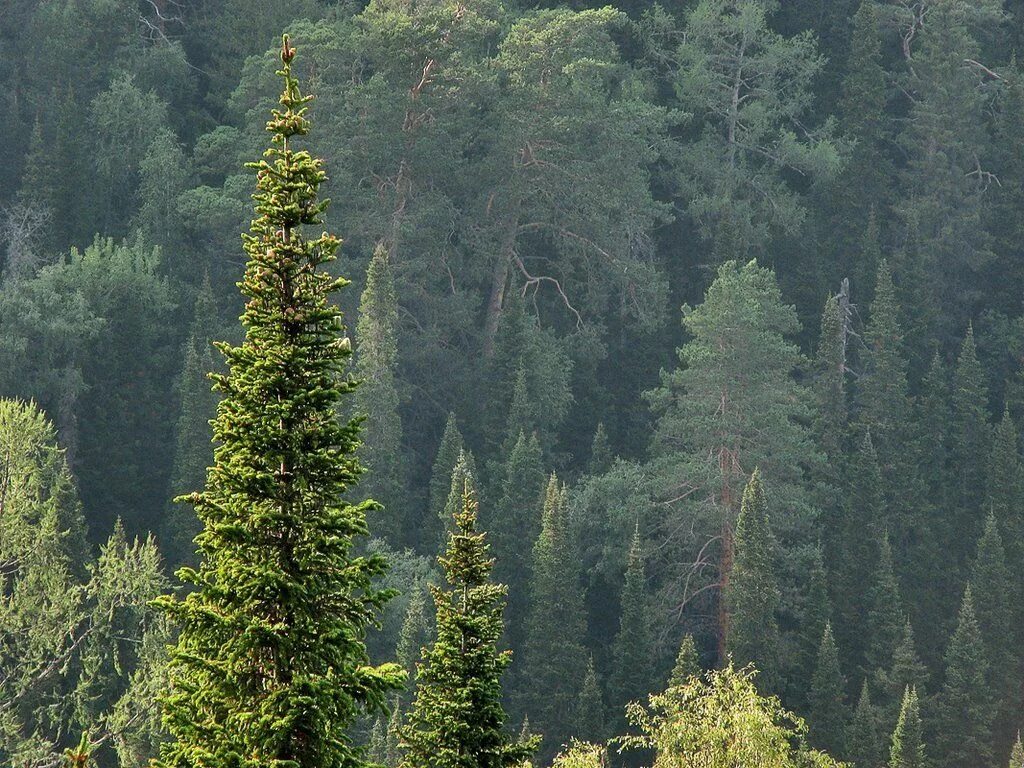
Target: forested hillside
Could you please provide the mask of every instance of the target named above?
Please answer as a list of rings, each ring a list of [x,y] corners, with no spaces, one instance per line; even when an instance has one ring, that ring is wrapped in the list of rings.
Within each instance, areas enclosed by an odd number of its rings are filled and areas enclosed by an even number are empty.
[[[22,767],[176,768],[478,768],[638,766],[668,767],[1024,768],[1024,468],[1024,4],[1017,0],[674,0],[663,4],[439,0],[0,0],[0,764]]]

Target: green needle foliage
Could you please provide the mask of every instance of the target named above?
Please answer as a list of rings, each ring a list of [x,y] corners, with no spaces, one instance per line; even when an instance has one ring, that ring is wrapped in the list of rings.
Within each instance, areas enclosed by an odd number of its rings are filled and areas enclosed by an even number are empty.
[[[454,514],[454,530],[449,534],[446,553],[439,559],[450,588],[430,586],[436,608],[437,640],[426,649],[418,671],[416,697],[405,727],[401,729],[402,768],[507,768],[520,765],[532,755],[539,742],[539,736],[513,741],[505,727],[506,716],[502,704],[501,676],[512,660],[511,652],[497,649],[503,633],[502,615],[507,587],[489,581],[494,562],[489,555],[484,533],[477,530],[477,501],[470,482],[464,481],[461,508]]]
[[[346,283],[321,268],[334,257],[341,241],[326,232],[307,240],[304,229],[319,225],[327,203],[316,196],[326,175],[319,161],[293,143],[308,132],[307,102],[290,70],[294,52],[285,36],[281,56],[284,91],[267,127],[274,140],[262,161],[249,165],[257,171],[256,218],[244,243],[249,260],[241,287],[248,301],[242,319],[246,337],[240,347],[219,344],[230,371],[213,379],[223,396],[213,428],[217,448],[205,491],[188,496],[205,528],[197,538],[202,565],[178,571],[191,592],[160,601],[181,629],[170,659],[171,688],[164,698],[165,722],[171,738],[161,751],[161,765],[176,768],[349,768],[363,764],[362,752],[347,731],[362,713],[381,711],[388,692],[398,689],[404,676],[397,665],[370,666],[363,636],[390,595],[373,587],[372,580],[387,569],[382,557],[354,555],[355,538],[367,534],[366,514],[378,506],[371,500],[352,505],[341,498],[358,481],[359,422],[338,423],[338,404],[354,387],[343,371],[351,350],[331,295]]]
[[[906,688],[897,724],[892,736],[889,768],[922,768],[926,765],[918,698],[915,688]]]

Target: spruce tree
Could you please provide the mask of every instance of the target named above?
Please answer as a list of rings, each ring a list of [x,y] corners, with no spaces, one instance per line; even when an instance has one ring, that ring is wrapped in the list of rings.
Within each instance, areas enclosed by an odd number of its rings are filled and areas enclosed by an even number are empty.
[[[539,533],[546,478],[543,467],[541,446],[536,434],[526,435],[521,432],[512,451],[505,461],[499,501],[495,504],[488,529],[492,538],[496,559],[495,578],[509,586],[509,595],[506,613],[506,633],[511,647],[517,650],[522,647],[522,635],[527,606],[531,548]]]
[[[498,650],[503,631],[502,614],[507,587],[490,581],[493,566],[483,532],[477,529],[477,502],[471,484],[464,480],[461,506],[456,512],[444,555],[439,560],[445,572],[448,588],[430,587],[436,608],[436,641],[425,649],[418,673],[414,703],[401,732],[402,768],[512,768],[528,760],[537,747],[538,739],[511,740],[506,728],[506,717],[502,704],[502,675],[513,659],[510,651]]]
[[[620,597],[619,629],[614,641],[612,651],[613,663],[609,698],[614,712],[624,712],[626,705],[631,702],[642,700],[652,691],[653,683],[650,674],[653,662],[653,648],[647,607],[646,580],[643,550],[638,525],[635,529],[629,553],[624,582]]]
[[[851,722],[846,734],[847,756],[856,768],[875,768],[881,764],[882,751],[879,738],[876,712],[871,702],[868,681],[863,680],[861,691]]]
[[[465,488],[468,484],[475,498],[478,498],[477,472],[475,461],[471,452],[460,451],[449,478],[449,491],[438,522],[442,529],[444,540],[438,543],[442,550],[451,531],[451,524],[460,509]]]
[[[830,624],[826,624],[822,637],[815,670],[812,677],[810,695],[810,715],[809,720],[812,745],[833,755],[846,755],[845,735],[848,725],[848,714],[845,702],[846,681],[841,671],[838,651]]]
[[[774,540],[769,527],[767,503],[759,469],[755,469],[744,491],[735,536],[736,559],[725,595],[729,619],[726,647],[737,665],[754,664],[760,672],[758,679],[759,688],[769,693],[779,692],[781,686],[779,629],[776,615],[780,600],[774,565]]]
[[[964,594],[957,625],[949,644],[945,659],[945,676],[942,688],[936,698],[936,728],[935,745],[937,754],[942,755],[945,764],[951,768],[974,768],[990,764],[993,754],[991,723],[993,714],[992,690],[988,686],[989,663],[986,657],[985,644],[977,621],[971,587],[967,586]]]
[[[529,611],[526,628],[523,673],[517,680],[517,697],[522,710],[530,714],[531,723],[543,736],[542,756],[549,757],[573,735],[576,700],[585,675],[586,657],[583,641],[587,629],[580,580],[579,561],[566,509],[566,490],[552,474],[545,495],[541,532],[534,546]]]
[[[917,691],[924,691],[929,678],[927,666],[920,659],[917,652],[913,627],[908,619],[904,625],[900,640],[892,655],[892,666],[887,669],[875,669],[874,673],[881,695],[884,716],[891,723],[896,716],[903,694],[909,686]]]
[[[817,660],[821,639],[826,627],[831,622],[832,605],[829,593],[828,575],[825,569],[820,545],[814,548],[811,564],[799,633],[800,648],[796,666],[804,673],[797,676],[802,690],[809,691],[811,678]]]
[[[599,743],[605,740],[606,735],[605,708],[600,687],[592,656],[588,660],[576,706],[575,723],[576,738],[582,741],[592,743]]]
[[[978,544],[977,554],[971,572],[972,593],[979,631],[984,642],[989,669],[988,684],[997,705],[997,726],[998,752],[1004,754],[1009,745],[1009,734],[1013,733],[1014,714],[1019,703],[1020,689],[1019,677],[1020,657],[1015,641],[1014,619],[1010,599],[1011,580],[997,520],[991,513],[986,520],[984,532]]]
[[[702,673],[697,649],[692,635],[686,634],[682,640],[668,684],[669,688],[677,688],[684,685]]]
[[[954,511],[955,551],[963,564],[970,553],[970,545],[982,533],[983,519],[980,511],[985,495],[986,464],[990,451],[990,430],[987,419],[988,396],[984,370],[977,356],[973,327],[969,326],[954,371],[951,401],[952,407],[952,432],[950,444],[950,456],[954,487]]]
[[[403,520],[407,506],[406,472],[402,448],[402,425],[399,410],[401,399],[397,382],[398,344],[398,302],[387,251],[383,246],[377,246],[368,266],[365,288],[361,296],[356,331],[355,374],[361,383],[355,392],[355,409],[363,421],[361,456],[368,470],[363,481],[367,493],[385,506],[372,521],[374,533],[384,538],[397,549],[406,542]]]
[[[433,463],[429,484],[428,507],[420,528],[419,542],[421,552],[435,554],[444,529],[445,509],[450,494],[452,473],[463,449],[463,441],[454,413],[449,413],[439,446]]]
[[[922,726],[917,691],[912,688],[907,688],[904,695],[897,723],[892,736],[888,768],[926,768]]]
[[[421,650],[429,638],[429,628],[426,613],[426,587],[417,582],[413,587],[396,646],[396,661],[406,672],[408,680],[415,680],[416,665],[420,657]],[[402,703],[407,703],[408,687],[401,697]]]
[[[1024,476],[1020,460],[1018,431],[1009,410],[1005,409],[1002,418],[993,431],[992,445],[987,468],[985,508],[999,523],[1007,564],[1024,562],[1024,506],[1021,502],[1024,497]],[[1011,616],[1017,628],[1018,641],[1024,641],[1024,569],[1014,568],[1010,574],[1009,592]]]
[[[865,651],[864,661],[865,669],[869,674],[875,670],[885,670],[891,668],[894,652],[900,641],[906,621],[898,583],[894,571],[892,551],[887,536],[883,536],[878,548],[878,560],[872,582],[869,588],[869,610],[867,616]]]
[[[1012,748],[1008,765],[1008,768],[1024,768],[1024,744],[1022,744],[1020,732],[1018,732],[1014,744]]]
[[[248,301],[242,319],[246,337],[240,346],[218,344],[230,371],[213,379],[223,396],[213,428],[217,447],[205,490],[189,497],[205,527],[197,538],[202,565],[178,571],[191,591],[160,602],[181,629],[170,659],[171,686],[164,699],[169,741],[162,747],[160,764],[169,768],[224,767],[349,768],[363,764],[363,752],[347,734],[359,715],[381,711],[387,694],[400,687],[403,676],[397,665],[371,666],[363,639],[389,595],[372,584],[387,568],[381,557],[354,554],[356,538],[367,534],[366,515],[377,507],[373,502],[347,503],[341,498],[358,480],[358,422],[338,423],[338,404],[354,385],[344,374],[351,344],[340,336],[341,313],[329,299],[345,282],[321,268],[334,257],[340,240],[326,233],[307,238],[305,229],[319,225],[327,203],[316,198],[325,175],[320,162],[295,144],[308,133],[307,102],[290,70],[295,52],[285,36],[281,52],[284,92],[267,128],[274,139],[263,160],[250,166],[257,171],[256,218],[243,242],[249,259],[241,289]]]

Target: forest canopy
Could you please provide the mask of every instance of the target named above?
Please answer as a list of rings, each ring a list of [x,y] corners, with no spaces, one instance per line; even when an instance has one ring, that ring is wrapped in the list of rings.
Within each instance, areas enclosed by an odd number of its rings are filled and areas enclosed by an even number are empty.
[[[0,437],[0,764],[25,768],[365,768],[661,767],[1024,768],[1024,486],[1019,428],[1024,415],[1024,8],[1018,0],[682,0],[662,4],[453,0],[10,0],[0,7]]]

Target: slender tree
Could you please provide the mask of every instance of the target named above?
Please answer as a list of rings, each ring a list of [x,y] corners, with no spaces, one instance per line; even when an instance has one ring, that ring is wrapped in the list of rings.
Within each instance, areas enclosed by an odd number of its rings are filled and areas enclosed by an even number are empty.
[[[304,229],[319,225],[327,204],[317,200],[317,190],[326,177],[319,160],[294,145],[310,130],[305,115],[308,103],[290,69],[295,52],[285,36],[281,51],[283,95],[267,126],[274,142],[262,161],[252,164],[257,176],[256,217],[244,241],[249,260],[241,288],[248,301],[242,319],[246,337],[240,347],[220,344],[230,372],[213,379],[223,396],[213,428],[218,447],[205,491],[188,496],[205,527],[196,540],[202,561],[198,570],[183,568],[179,574],[192,588],[187,594],[160,602],[181,628],[171,655],[171,686],[164,699],[169,740],[161,749],[161,765],[171,768],[217,768],[247,764],[255,767],[338,768],[361,765],[364,757],[347,732],[362,713],[381,711],[387,694],[400,687],[403,676],[397,665],[371,666],[363,637],[389,596],[372,584],[387,568],[382,558],[353,553],[356,538],[367,533],[366,514],[377,508],[373,502],[347,503],[341,497],[358,480],[358,422],[338,423],[337,405],[354,387],[342,371],[351,352],[349,342],[340,336],[341,313],[328,299],[344,282],[321,268],[333,258],[340,241],[329,233],[307,238]]]
[[[470,482],[463,480],[462,505],[456,513],[444,556],[439,559],[449,587],[430,587],[436,608],[436,641],[426,649],[418,671],[415,699],[405,726],[400,729],[402,757],[400,764],[405,768],[509,768],[520,765],[533,754],[539,741],[536,737],[513,741],[506,730],[506,717],[502,704],[502,675],[512,661],[511,651],[498,650],[503,631],[502,614],[507,587],[489,580],[493,566],[483,532],[477,530],[477,502]]]
[[[360,300],[358,321],[356,327],[355,373],[360,382],[354,397],[357,412],[364,420],[363,425],[361,455],[368,471],[364,482],[367,493],[385,505],[374,522],[374,532],[388,540],[392,546],[399,547],[407,541],[402,522],[406,513],[407,497],[405,464],[402,448],[403,431],[399,409],[401,402],[397,381],[398,347],[398,303],[391,267],[386,249],[378,247],[371,258],[366,277],[366,284]]]
[[[578,560],[566,509],[567,493],[553,474],[546,490],[540,534],[534,546],[529,610],[525,640],[523,676],[517,681],[518,699],[531,718],[531,722],[544,736],[542,754],[551,757],[573,734],[576,699],[585,676],[586,656],[583,644],[586,626]]]
[[[846,755],[846,733],[848,726],[848,713],[845,701],[846,680],[841,671],[839,656],[830,624],[826,624],[822,637],[817,662],[811,683],[810,698],[811,707],[809,720],[811,741],[814,746],[833,755]]]
[[[950,768],[974,768],[990,764],[993,754],[992,731],[993,693],[988,684],[989,663],[986,657],[985,644],[977,622],[971,586],[965,590],[956,629],[951,638],[945,659],[945,678],[935,704],[936,717],[935,746],[938,753]]]
[[[650,626],[643,550],[638,525],[635,529],[629,553],[624,582],[620,598],[620,627],[613,644],[613,670],[610,682],[610,699],[614,711],[622,713],[629,702],[643,699],[651,692],[653,681],[650,674],[654,657]]]
[[[985,497],[986,464],[989,456],[991,439],[987,413],[988,396],[984,370],[977,356],[973,327],[969,326],[961,347],[954,374],[951,400],[952,408],[952,431],[950,445],[950,465],[953,470],[954,527],[956,540],[952,542],[962,565],[970,555],[970,545],[981,535],[984,524],[981,505]]]
[[[606,737],[606,721],[605,708],[601,688],[594,665],[592,656],[588,661],[577,701],[575,718],[577,737],[585,742],[598,743],[604,741]]]
[[[683,686],[693,678],[700,676],[702,671],[696,646],[692,635],[686,634],[682,640],[668,684],[670,688]]]
[[[874,768],[881,764],[882,753],[878,730],[877,714],[871,702],[868,683],[866,679],[862,684],[860,695],[846,735],[847,755],[856,768]]]
[[[728,589],[725,596],[729,613],[729,629],[726,646],[736,664],[754,663],[760,671],[759,686],[768,693],[778,691],[781,684],[779,665],[779,653],[780,643],[777,616],[780,596],[775,574],[774,557],[774,540],[769,527],[767,503],[759,469],[755,470],[744,492],[736,532],[736,559]]]
[[[912,688],[906,688],[898,720],[892,736],[890,753],[889,768],[925,768],[926,764],[922,728],[917,691]]]
[[[451,489],[452,473],[463,450],[463,441],[454,413],[449,413],[439,446],[433,464],[429,483],[428,506],[420,528],[419,542],[421,551],[434,554],[441,539],[445,518],[445,509]]]

